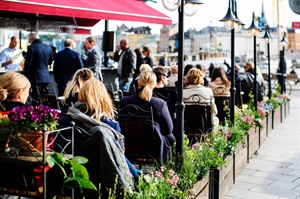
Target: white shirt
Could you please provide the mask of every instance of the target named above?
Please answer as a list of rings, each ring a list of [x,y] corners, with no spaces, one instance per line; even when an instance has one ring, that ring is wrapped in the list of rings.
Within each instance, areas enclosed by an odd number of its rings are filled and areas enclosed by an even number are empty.
[[[13,50],[8,47],[3,50],[0,55],[0,64],[2,67],[2,63],[8,62],[9,60],[13,60],[13,63],[6,66],[5,69],[6,71],[17,70],[21,70],[21,64],[23,59],[22,52],[21,50],[17,48]]]

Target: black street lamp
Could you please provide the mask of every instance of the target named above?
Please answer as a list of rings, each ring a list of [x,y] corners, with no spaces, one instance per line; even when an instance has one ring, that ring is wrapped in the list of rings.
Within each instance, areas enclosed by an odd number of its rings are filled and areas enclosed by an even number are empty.
[[[265,39],[267,43],[267,48],[268,64],[268,98],[270,99],[272,97],[271,82],[271,75],[270,58],[270,43],[272,39],[272,36],[269,30],[269,25],[267,25],[265,31],[265,35],[264,33],[263,39]]]
[[[237,10],[236,1],[234,0],[229,0],[229,6],[226,14],[224,18],[220,20],[226,24],[224,24],[226,29],[231,30],[231,86],[230,93],[231,97],[230,104],[230,120],[233,127],[234,125],[234,115],[235,109],[234,111],[235,105],[235,95],[236,91],[235,84],[235,38],[235,28],[239,27],[239,26],[243,25],[239,19],[237,17]]]
[[[178,8],[178,18],[179,16],[178,22],[179,26],[178,35],[178,82],[177,86],[178,96],[176,106],[176,117],[177,115],[176,124],[176,135],[177,133],[176,148],[178,165],[182,165],[183,159],[183,144],[184,122],[184,114],[183,91],[183,76],[184,62],[183,53],[184,31],[184,15],[191,16],[197,12],[198,4],[204,4],[199,0],[163,0],[162,2],[164,7],[168,10],[173,11]],[[186,9],[186,12],[183,10]]]
[[[280,41],[283,47],[282,52],[282,54],[280,56],[280,62],[279,67],[281,74],[281,79],[280,77],[281,81],[280,83],[281,85],[281,94],[285,93],[286,92],[285,83],[286,68],[285,53],[285,47],[288,43],[288,41],[286,37],[286,33],[285,31],[282,39],[281,41]]]
[[[257,74],[257,62],[256,58],[257,54],[256,47],[257,46],[256,41],[256,37],[260,30],[255,24],[255,15],[253,11],[252,18],[252,22],[249,28],[248,29],[249,33],[253,36],[254,44],[254,76],[254,102],[255,110],[257,110],[258,92]]]

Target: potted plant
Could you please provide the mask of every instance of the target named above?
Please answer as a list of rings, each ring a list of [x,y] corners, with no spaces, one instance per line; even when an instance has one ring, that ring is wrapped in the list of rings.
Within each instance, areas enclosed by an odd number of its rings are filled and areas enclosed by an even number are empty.
[[[43,144],[43,131],[49,131],[56,130],[58,126],[58,122],[59,116],[57,111],[41,104],[37,106],[19,106],[14,108],[9,112],[7,117],[9,121],[4,128],[9,129],[10,133],[11,142],[9,143],[15,146],[22,151],[37,152],[41,152]]]

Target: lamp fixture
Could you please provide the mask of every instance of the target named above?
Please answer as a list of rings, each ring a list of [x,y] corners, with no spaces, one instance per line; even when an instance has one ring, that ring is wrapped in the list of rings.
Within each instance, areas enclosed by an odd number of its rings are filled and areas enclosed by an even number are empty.
[[[237,19],[233,13],[231,7],[231,0],[229,0],[229,6],[226,14],[224,18],[219,21],[221,21],[225,23],[225,25],[224,23],[226,29],[229,30],[233,29],[239,25],[237,24],[241,21]]]
[[[249,28],[247,29],[252,36],[256,36],[260,31],[260,28],[255,25],[255,14],[253,11],[252,18],[252,22]]]
[[[267,43],[270,43],[272,39],[272,36],[269,30],[269,25],[267,25],[265,31],[265,35],[264,33],[263,39],[265,39]]]
[[[204,3],[199,0],[185,0],[184,5],[185,3],[185,9],[184,14],[187,16],[191,16],[195,14],[198,8],[197,4],[202,4]],[[162,0],[162,3],[165,9],[171,11],[177,10],[181,3],[181,1],[180,0]]]
[[[283,46],[285,46],[289,43],[286,37],[286,33],[285,31],[282,39],[281,41],[280,41]]]

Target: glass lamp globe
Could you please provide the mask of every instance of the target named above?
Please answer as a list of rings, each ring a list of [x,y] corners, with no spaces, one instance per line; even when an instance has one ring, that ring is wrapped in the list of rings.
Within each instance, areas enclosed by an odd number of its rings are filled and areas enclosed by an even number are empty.
[[[174,11],[175,10],[179,7],[180,3],[180,0],[162,0],[162,3],[165,9],[170,11]]]
[[[198,6],[197,4],[188,3],[184,5],[184,14],[187,16],[192,16],[197,12]]]

